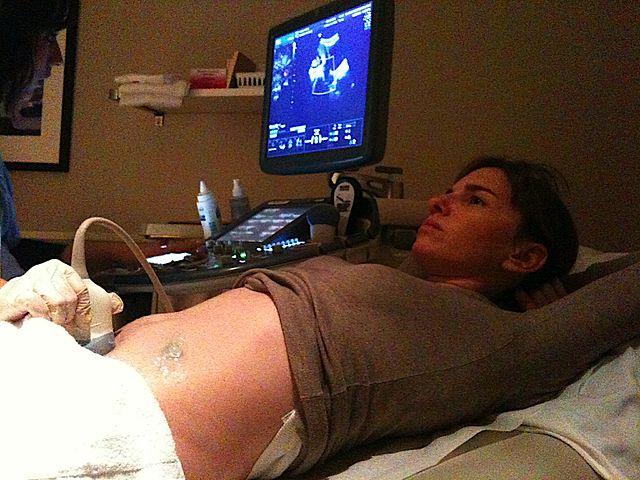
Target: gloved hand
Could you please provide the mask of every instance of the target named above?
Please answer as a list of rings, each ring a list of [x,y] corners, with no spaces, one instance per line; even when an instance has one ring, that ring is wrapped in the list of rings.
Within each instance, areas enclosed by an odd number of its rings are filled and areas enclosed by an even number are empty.
[[[89,295],[86,285],[77,273],[69,266],[58,260],[50,260],[33,267],[24,274],[9,281],[0,290],[0,321],[7,321],[11,322],[21,320],[26,316],[41,317],[47,318],[62,326],[77,340],[84,339],[88,340],[92,316]]]

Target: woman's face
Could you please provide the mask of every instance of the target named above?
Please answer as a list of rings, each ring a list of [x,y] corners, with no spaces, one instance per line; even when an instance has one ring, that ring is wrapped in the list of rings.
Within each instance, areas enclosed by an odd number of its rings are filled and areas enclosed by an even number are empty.
[[[481,168],[470,173],[458,181],[445,194],[429,199],[429,215],[420,227],[412,250],[417,259],[430,276],[469,278],[486,277],[501,273],[503,262],[513,251],[521,216],[511,203],[511,188],[505,173],[500,168]]]

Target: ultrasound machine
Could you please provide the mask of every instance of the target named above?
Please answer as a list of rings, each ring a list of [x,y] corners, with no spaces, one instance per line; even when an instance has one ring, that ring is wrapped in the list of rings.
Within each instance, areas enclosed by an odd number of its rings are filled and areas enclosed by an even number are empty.
[[[375,196],[397,196],[401,170],[388,167],[378,167],[383,177],[361,175],[356,169],[381,161],[385,149],[394,21],[393,0],[338,0],[275,26],[269,31],[259,160],[262,171],[268,174],[287,175],[318,173],[328,174],[332,194],[327,198],[270,200],[259,205],[246,215],[228,226],[207,242],[207,255],[202,258],[194,256],[154,267],[162,283],[170,289],[173,282],[183,284],[224,276],[234,276],[247,269],[259,267],[269,268],[365,242],[377,234]],[[112,288],[119,290],[128,285],[149,284],[143,272],[113,272],[108,278]]]

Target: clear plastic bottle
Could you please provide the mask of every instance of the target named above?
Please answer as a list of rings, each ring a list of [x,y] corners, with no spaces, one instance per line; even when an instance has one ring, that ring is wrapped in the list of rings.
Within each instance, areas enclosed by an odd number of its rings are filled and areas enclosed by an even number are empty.
[[[201,223],[203,228],[204,238],[206,240],[210,239],[220,231],[221,227],[220,213],[218,204],[212,192],[207,187],[204,181],[200,180],[199,191],[197,198],[197,207]]]
[[[248,197],[245,192],[241,184],[239,179],[233,179],[233,185],[232,196],[230,199],[230,206],[232,221],[236,221],[245,215],[250,212],[250,205]]]

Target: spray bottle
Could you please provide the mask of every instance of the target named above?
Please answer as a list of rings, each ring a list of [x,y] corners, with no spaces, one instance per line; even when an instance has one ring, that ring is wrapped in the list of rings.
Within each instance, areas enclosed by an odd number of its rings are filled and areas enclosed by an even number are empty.
[[[199,186],[199,192],[197,198],[197,207],[204,234],[204,239],[208,240],[219,231],[221,227],[220,214],[219,208],[213,193],[209,191],[204,181],[201,179]]]
[[[236,221],[245,215],[250,212],[250,205],[248,197],[244,191],[239,179],[233,179],[233,185],[232,196],[230,199],[230,207],[232,220]]]

